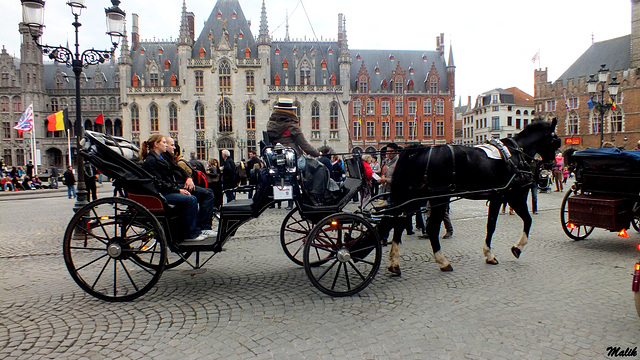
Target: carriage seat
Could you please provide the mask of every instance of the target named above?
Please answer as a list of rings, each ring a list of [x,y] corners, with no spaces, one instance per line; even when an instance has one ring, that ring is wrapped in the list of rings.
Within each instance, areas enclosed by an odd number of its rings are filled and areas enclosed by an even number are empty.
[[[247,212],[249,213],[253,211],[253,207],[254,203],[253,199],[235,199],[223,205],[221,209],[221,213],[227,213],[231,212],[236,213]]]
[[[139,203],[153,213],[157,213],[170,211],[176,208],[176,205],[169,204],[163,196],[159,194],[157,195],[150,195],[138,194],[127,192],[126,197]]]

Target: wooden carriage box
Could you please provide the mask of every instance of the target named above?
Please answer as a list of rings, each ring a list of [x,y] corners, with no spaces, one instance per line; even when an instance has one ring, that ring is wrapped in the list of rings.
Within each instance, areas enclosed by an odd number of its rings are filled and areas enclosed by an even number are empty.
[[[590,226],[616,231],[629,228],[632,217],[631,211],[632,207],[631,200],[627,198],[605,196],[583,195],[572,196],[568,198],[569,222],[579,226],[583,225]]]

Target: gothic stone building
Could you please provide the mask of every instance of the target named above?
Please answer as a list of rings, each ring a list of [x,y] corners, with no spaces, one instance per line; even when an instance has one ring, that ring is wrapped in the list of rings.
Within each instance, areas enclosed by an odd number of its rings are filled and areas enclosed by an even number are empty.
[[[592,44],[554,83],[548,81],[546,68],[535,70],[534,77],[535,104],[538,114],[548,119],[558,118],[557,134],[563,138],[563,150],[568,148],[581,149],[600,146],[601,136],[605,142],[612,142],[614,146],[634,149],[640,136],[640,1],[632,0],[632,34]],[[605,86],[605,90],[615,76],[620,85],[617,96],[615,98],[616,108],[607,111],[604,115],[604,130],[602,127],[600,114],[596,108],[589,109],[590,95],[587,90],[587,82],[592,74],[596,74],[603,63],[611,71]],[[609,102],[609,95],[606,91],[602,100],[601,98],[602,85],[598,85],[598,91],[592,102],[602,101]]]

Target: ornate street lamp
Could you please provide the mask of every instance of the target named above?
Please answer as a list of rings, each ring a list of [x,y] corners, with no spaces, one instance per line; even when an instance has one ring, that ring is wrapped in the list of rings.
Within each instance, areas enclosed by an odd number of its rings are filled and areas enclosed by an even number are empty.
[[[68,48],[61,46],[51,46],[39,44],[39,40],[44,24],[43,13],[45,0],[21,0],[23,13],[23,24],[27,26],[36,45],[44,55],[46,55],[52,60],[59,63],[65,64],[73,70],[75,77],[76,117],[74,125],[76,140],[76,151],[80,149],[80,142],[83,136],[81,112],[80,81],[83,67],[103,63],[112,57],[119,43],[120,38],[124,36],[125,21],[125,12],[119,8],[120,0],[111,0],[112,7],[105,9],[107,29],[107,34],[111,36],[112,50],[102,50],[88,49],[80,53],[78,35],[79,26],[83,25],[79,21],[82,9],[86,8],[84,0],[70,0],[66,2],[71,9],[74,19],[73,25],[75,29],[75,52]],[[74,206],[74,211],[78,210],[87,203],[87,193],[84,178],[84,162],[82,156],[76,154],[77,163],[78,183],[77,200]]]
[[[212,141],[208,138],[206,138],[204,144],[205,142],[206,155],[206,159],[204,160],[208,162],[209,158],[209,149],[210,149],[212,145]]]
[[[607,69],[605,64],[602,64],[597,75],[598,77],[596,81],[596,75],[590,75],[590,78],[587,82],[587,86],[593,106],[597,109],[600,114],[600,147],[602,147],[604,143],[604,114],[613,107],[611,101],[606,102],[604,99],[605,86],[609,76],[609,69]],[[617,95],[620,83],[616,81],[617,77],[612,77],[612,81],[608,85],[608,89],[609,96],[613,98]],[[594,102],[593,99],[598,90],[598,85],[601,85],[600,96],[600,101]]]
[[[246,144],[244,139],[239,137],[237,138],[236,139],[237,145],[240,150],[240,155],[241,153],[240,160],[244,159],[243,158],[243,151]]]

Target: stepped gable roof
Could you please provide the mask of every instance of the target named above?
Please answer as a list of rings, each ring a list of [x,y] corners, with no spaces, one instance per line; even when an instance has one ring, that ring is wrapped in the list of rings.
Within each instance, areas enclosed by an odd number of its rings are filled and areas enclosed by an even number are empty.
[[[534,104],[534,97],[521,90],[516,87],[512,87],[507,89],[506,90],[506,91],[512,94],[514,99],[514,104],[517,105],[529,105],[533,106]]]
[[[119,69],[117,63],[112,63],[108,61],[103,64],[88,67],[83,69],[81,77],[81,88],[85,87],[91,89],[93,89],[93,81],[100,73],[104,74],[103,88],[105,89],[114,88],[114,77],[119,74]],[[44,81],[45,89],[56,89],[55,76],[59,72],[66,74],[68,81],[63,81],[62,89],[75,89],[75,76],[71,68],[63,64],[48,61],[44,63]],[[85,86],[85,78],[92,85]],[[125,86],[126,83],[121,80],[121,86]]]
[[[171,85],[171,74],[179,75],[179,63],[177,51],[178,46],[176,42],[160,41],[141,41],[135,51],[131,52],[132,65],[131,66],[131,76],[138,75],[144,82],[147,87],[149,83],[147,67],[148,63],[154,61],[158,67],[159,78],[163,79],[165,87]],[[122,79],[121,83],[130,86],[132,79]],[[167,58],[170,63],[169,70],[165,70],[165,61]],[[142,52],[144,49],[144,55]]]
[[[329,42],[293,41],[273,41],[271,47],[271,61],[270,65],[271,71],[271,84],[277,72],[283,85],[287,85],[284,83],[285,73],[288,75],[290,84],[295,84],[296,74],[296,60],[300,61],[305,58],[309,59],[315,78],[315,85],[323,85],[323,73],[327,73],[327,85],[330,85],[330,78],[333,73],[336,77],[336,84],[340,84],[340,73],[338,61],[339,53],[339,49],[337,41]],[[286,58],[288,62],[288,69],[283,69],[282,61]],[[326,71],[322,69],[322,59],[326,59],[327,67]],[[332,52],[331,56],[329,53],[329,48]],[[280,52],[276,56],[276,50]]]
[[[398,63],[406,73],[405,84],[412,78],[416,90],[425,90],[425,80],[434,63],[439,76],[439,91],[446,91],[449,87],[446,69],[445,58],[436,51],[406,50],[350,50],[354,63],[351,67],[350,82],[351,90],[356,91],[356,82],[360,67],[360,63],[363,61],[370,78],[370,83],[369,87],[371,92],[380,91],[382,80],[386,78],[388,83],[391,79],[392,73],[396,68]],[[415,72],[412,74],[408,71],[411,66]],[[375,67],[379,67],[380,73],[376,74]],[[394,60],[389,59],[392,54]],[[426,61],[423,59],[426,55]]]
[[[556,80],[559,81],[565,81],[572,78],[576,80],[581,77],[587,77],[591,74],[596,74],[599,69],[601,64],[606,64],[608,69],[612,71],[629,69],[630,65],[630,53],[631,39],[629,34],[624,36],[594,43]]]
[[[212,39],[216,48],[220,43],[224,34],[223,23],[227,31],[229,44],[233,47],[237,39],[237,58],[245,58],[245,48],[248,46],[251,51],[251,58],[257,58],[257,46],[247,21],[238,0],[218,0],[202,30],[195,42],[192,49],[192,58],[200,58],[200,48],[203,47],[206,51],[205,58],[211,58],[210,52]],[[242,39],[239,39],[239,33],[242,33]],[[211,39],[208,38],[211,33]],[[220,18],[217,17],[220,13]]]

